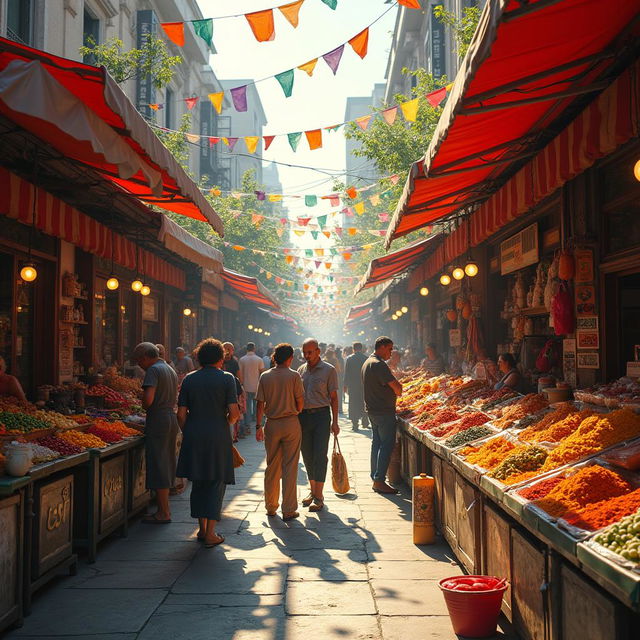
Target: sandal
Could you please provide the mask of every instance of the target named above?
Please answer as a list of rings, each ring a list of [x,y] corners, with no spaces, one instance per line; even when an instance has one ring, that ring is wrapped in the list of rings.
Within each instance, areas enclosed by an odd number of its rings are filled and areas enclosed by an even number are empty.
[[[210,543],[205,541],[205,548],[212,548],[221,544],[225,541],[225,540],[224,536],[218,535],[216,536],[220,539],[216,542]]]
[[[301,503],[303,507],[309,507],[313,501],[315,499],[314,498],[313,494],[309,493],[307,497],[302,500]]]
[[[324,500],[315,498],[313,500],[313,504],[309,507],[309,511],[312,512],[317,512],[321,511],[324,507]]]
[[[141,521],[143,524],[162,525],[171,523],[173,521],[171,519],[167,519],[163,520],[158,518],[156,514],[144,516]]]

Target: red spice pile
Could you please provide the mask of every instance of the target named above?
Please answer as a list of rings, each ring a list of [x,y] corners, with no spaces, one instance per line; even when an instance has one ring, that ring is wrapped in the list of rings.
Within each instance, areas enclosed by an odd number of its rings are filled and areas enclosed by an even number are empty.
[[[557,476],[539,482],[532,486],[518,491],[519,495],[528,500],[536,500],[546,496],[554,487],[565,479],[561,476]]]

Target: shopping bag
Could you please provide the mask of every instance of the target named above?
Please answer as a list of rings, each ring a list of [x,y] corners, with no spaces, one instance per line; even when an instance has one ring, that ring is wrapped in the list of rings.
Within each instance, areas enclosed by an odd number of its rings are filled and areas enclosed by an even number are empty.
[[[245,460],[241,455],[237,448],[233,445],[232,446],[233,464],[234,468],[237,468],[241,466],[245,463]]]
[[[332,455],[332,483],[335,494],[344,494],[349,492],[350,487],[346,463],[340,449],[337,436],[334,436],[334,443]]]

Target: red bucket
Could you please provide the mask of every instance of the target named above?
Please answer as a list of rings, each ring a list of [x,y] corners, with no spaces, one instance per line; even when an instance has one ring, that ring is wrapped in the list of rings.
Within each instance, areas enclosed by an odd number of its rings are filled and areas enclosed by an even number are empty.
[[[500,613],[503,593],[509,586],[507,582],[502,582],[501,579],[488,576],[467,575],[441,579],[438,584],[443,593],[454,631],[458,635],[470,638],[486,638],[495,635],[497,630],[497,624]],[[446,582],[468,582],[471,578],[485,583],[493,580],[495,584],[500,583],[499,587],[480,591],[460,591],[443,586]]]

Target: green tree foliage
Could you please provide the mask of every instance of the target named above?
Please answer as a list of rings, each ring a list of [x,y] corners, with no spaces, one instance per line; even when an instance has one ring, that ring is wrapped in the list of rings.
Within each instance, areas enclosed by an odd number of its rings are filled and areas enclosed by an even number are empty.
[[[143,79],[150,77],[155,88],[162,89],[170,83],[173,77],[175,67],[182,62],[181,56],[171,56],[163,40],[149,33],[140,49],[123,50],[124,44],[120,39],[114,37],[101,44],[97,44],[90,36],[84,46],[80,47],[80,53],[89,58],[95,66],[104,66],[119,85],[137,76]]]
[[[184,113],[181,117],[181,121],[177,130],[171,131],[155,130],[156,134],[160,139],[164,145],[172,154],[188,174],[191,174],[188,166],[188,162],[190,151],[189,144],[186,138],[186,134],[190,132],[192,121],[191,113]]]
[[[453,13],[448,11],[441,5],[434,6],[434,14],[436,18],[446,26],[450,28],[453,32],[457,47],[457,54],[460,59],[465,56],[477,27],[480,16],[480,8],[477,6],[464,7],[462,17],[458,17]]]

